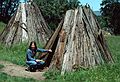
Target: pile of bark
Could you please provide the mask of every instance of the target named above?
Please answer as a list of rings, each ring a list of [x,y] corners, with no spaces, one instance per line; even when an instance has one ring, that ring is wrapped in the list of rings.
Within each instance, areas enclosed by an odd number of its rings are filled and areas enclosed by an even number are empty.
[[[47,49],[51,48],[54,51],[48,55],[45,56],[46,60],[46,66],[49,66],[50,69],[56,68],[60,70],[61,70],[61,74],[63,74],[67,71],[72,71],[76,69],[83,68],[87,68],[102,64],[107,63],[112,63],[114,62],[112,57],[110,53],[103,35],[99,25],[95,16],[90,8],[84,7],[80,7],[74,10],[69,10],[67,11],[63,22],[62,20],[55,32],[52,36],[48,42],[45,47]]]
[[[28,43],[32,41],[36,41],[38,43],[46,44],[47,41],[51,35],[52,34],[50,29],[49,29],[47,24],[46,24],[44,19],[39,9],[35,3],[31,2],[27,3],[20,3],[16,12],[9,22],[5,29],[4,30],[0,35],[0,41],[6,44],[7,45],[11,46],[13,44],[24,42],[28,42]]]

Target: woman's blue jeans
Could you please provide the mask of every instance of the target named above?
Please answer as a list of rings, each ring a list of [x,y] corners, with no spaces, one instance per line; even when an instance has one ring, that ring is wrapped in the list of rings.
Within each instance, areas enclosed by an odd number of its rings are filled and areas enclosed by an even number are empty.
[[[41,62],[31,61],[26,61],[26,64],[29,65],[42,65],[46,62]]]

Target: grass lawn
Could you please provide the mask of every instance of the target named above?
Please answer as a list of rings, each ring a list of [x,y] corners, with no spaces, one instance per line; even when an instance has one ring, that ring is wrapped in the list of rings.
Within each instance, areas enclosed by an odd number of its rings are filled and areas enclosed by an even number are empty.
[[[20,65],[25,65],[25,61],[26,53],[25,55],[26,51],[26,45],[25,44],[17,45],[11,48],[8,48],[1,44],[0,47],[0,60],[9,61],[15,64]]]
[[[120,36],[109,36],[108,38],[107,36],[107,41],[111,52],[113,55],[113,59],[114,57],[115,63],[113,64],[105,64],[92,69],[87,69],[85,70],[81,69],[75,72],[68,73],[63,76],[60,75],[60,71],[58,71],[52,70],[45,73],[45,75],[47,79],[43,81],[38,81],[33,79],[29,79],[17,77],[13,77],[1,72],[0,73],[0,82],[120,82]],[[28,47],[28,45],[26,44],[18,44],[10,48],[5,47],[3,44],[0,44],[0,60],[9,61],[15,64],[24,66],[25,64],[26,51]],[[3,31],[3,28],[5,24],[4,24],[0,22],[0,33],[2,29]],[[0,65],[0,69],[4,67],[3,65]],[[40,46],[38,47],[43,47],[41,46]]]
[[[5,65],[1,65],[0,63],[0,68],[1,70],[4,66]]]
[[[5,27],[6,24],[5,24],[1,22],[0,23],[0,34],[2,32]]]
[[[28,44],[19,44],[12,46],[14,47],[8,48],[4,46],[6,45],[0,44],[0,60],[9,61],[15,64],[24,66],[25,64],[26,66],[25,60],[26,62],[26,53],[28,46]],[[39,45],[40,48],[43,46]]]
[[[0,82],[38,82],[38,81],[33,79],[27,78],[14,77],[8,75],[4,73],[1,73],[0,71]]]
[[[60,76],[60,72],[58,71],[52,70],[45,73],[45,75],[47,79],[44,81],[41,82],[67,82],[65,81],[74,82],[120,82],[120,49],[119,51],[120,47],[120,36],[109,36],[111,37],[107,37],[107,40],[110,50],[112,53],[115,60],[115,63],[113,64],[108,64],[102,65],[92,69],[86,70],[81,69],[75,72],[65,74],[64,76]],[[11,48],[7,48],[2,45],[0,47],[0,60],[5,60],[10,61],[16,64],[21,65],[25,65],[25,55],[27,46],[26,44],[23,44],[19,45],[15,45],[15,46]],[[20,81],[24,82],[26,81],[31,82],[35,82],[36,80],[27,79],[23,78],[13,77],[7,75],[3,73],[0,73],[0,77],[1,76],[3,80],[0,81],[0,82],[4,81],[4,78],[10,79],[10,81],[8,80],[5,82],[13,82],[17,81],[18,82]],[[25,79],[25,81],[21,81],[24,80]]]
[[[74,82],[120,82],[120,49],[119,51],[120,47],[120,36],[109,36],[111,37],[107,37],[107,41],[109,46],[109,48],[112,54],[115,61],[115,63],[113,64],[105,64],[92,69],[86,70],[81,69],[73,73],[69,73],[64,75],[65,76],[60,76],[60,72],[59,71],[57,72],[53,70],[54,71],[50,71],[44,75],[49,79],[52,79],[56,81],[57,82],[67,82],[65,81]]]

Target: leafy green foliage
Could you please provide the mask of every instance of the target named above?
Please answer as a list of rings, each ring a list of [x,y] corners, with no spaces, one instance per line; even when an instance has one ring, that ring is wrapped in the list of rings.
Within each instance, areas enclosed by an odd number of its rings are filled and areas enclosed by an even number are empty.
[[[35,1],[41,10],[42,12],[42,14],[49,25],[54,31],[55,29],[61,20],[64,16],[66,11],[69,9],[73,9],[78,7],[80,2],[78,1],[80,0],[34,0],[34,3]]]
[[[107,28],[107,22],[105,21],[105,17],[101,16],[97,16],[97,19],[102,29],[106,30]]]
[[[119,22],[120,16],[120,0],[103,0],[101,6],[102,6],[101,9],[102,15],[106,18],[104,18],[107,23],[107,26],[112,30],[115,35],[120,34],[120,30],[119,25],[120,27],[120,20]]]
[[[17,9],[17,8],[19,4],[19,0],[0,0],[0,21],[2,21],[7,24],[10,19],[14,14]]]

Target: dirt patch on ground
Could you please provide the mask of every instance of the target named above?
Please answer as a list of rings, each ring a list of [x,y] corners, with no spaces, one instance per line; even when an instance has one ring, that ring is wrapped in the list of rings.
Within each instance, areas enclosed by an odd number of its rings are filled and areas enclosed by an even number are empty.
[[[22,77],[27,78],[31,78],[39,80],[44,80],[45,78],[43,75],[44,72],[33,72],[25,71],[25,69],[26,67],[19,66],[15,64],[5,61],[0,61],[0,64],[4,65],[4,68],[1,69],[0,72],[3,72],[9,75],[14,76]]]

